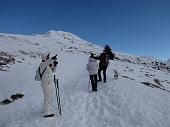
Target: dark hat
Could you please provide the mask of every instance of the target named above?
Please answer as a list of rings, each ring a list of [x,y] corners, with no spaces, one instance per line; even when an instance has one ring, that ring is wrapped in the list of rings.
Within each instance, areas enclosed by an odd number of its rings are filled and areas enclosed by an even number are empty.
[[[94,57],[94,54],[92,53],[90,53],[91,56],[89,57]]]

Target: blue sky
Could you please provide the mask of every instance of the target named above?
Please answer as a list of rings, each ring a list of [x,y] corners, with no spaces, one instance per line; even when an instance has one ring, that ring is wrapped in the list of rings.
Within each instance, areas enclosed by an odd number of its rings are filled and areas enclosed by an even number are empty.
[[[159,58],[164,59],[170,58],[170,0],[0,0],[0,32],[3,33],[31,34],[44,33],[52,29],[55,30],[61,30],[65,31],[70,32],[79,36],[88,41],[93,42],[102,46],[109,44],[112,48],[112,50],[120,52],[124,52],[136,55],[144,55],[148,54]]]

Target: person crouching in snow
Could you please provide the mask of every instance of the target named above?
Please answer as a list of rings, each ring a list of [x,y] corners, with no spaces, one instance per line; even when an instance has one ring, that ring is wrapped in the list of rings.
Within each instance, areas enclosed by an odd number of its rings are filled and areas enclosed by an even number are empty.
[[[41,61],[39,68],[40,66],[40,73],[42,74],[41,83],[42,88],[44,96],[44,117],[52,117],[56,115],[52,112],[52,99],[53,101],[52,97],[53,93],[52,95],[52,84],[54,80],[53,72],[57,71],[56,70],[56,69],[58,62],[56,61],[52,61],[57,58],[55,57],[57,56],[55,56],[51,58],[50,59],[50,54],[44,54],[40,57],[42,58],[42,63]]]
[[[98,66],[97,61],[93,58],[94,56],[92,52],[91,55],[88,61],[88,63],[86,67],[86,70],[89,72],[91,84],[92,86],[92,91],[97,91],[97,78]]]

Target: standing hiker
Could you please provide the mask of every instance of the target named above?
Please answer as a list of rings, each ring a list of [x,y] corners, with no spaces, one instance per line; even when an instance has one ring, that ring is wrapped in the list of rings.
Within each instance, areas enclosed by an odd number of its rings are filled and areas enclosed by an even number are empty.
[[[98,66],[97,62],[94,58],[94,56],[91,52],[91,55],[88,61],[88,63],[86,67],[86,69],[89,73],[91,83],[92,87],[92,91],[97,91],[97,74]]]
[[[106,70],[108,66],[109,62],[109,56],[106,52],[106,50],[102,50],[104,51],[100,54],[101,55],[97,57],[93,57],[95,58],[93,59],[100,60],[99,64],[98,75],[98,79],[99,77],[98,81],[102,81],[101,75],[101,71],[103,71],[103,82],[106,83]]]
[[[40,67],[41,81],[41,85],[43,90],[44,98],[44,117],[53,117],[55,115],[52,110],[52,99],[53,101],[52,97],[53,93],[52,95],[52,84],[54,80],[53,73],[54,71],[55,73],[58,62],[54,60],[57,59],[56,56],[55,56],[51,58],[50,59],[50,54],[44,54],[40,57],[42,58],[42,62],[40,64],[39,69]]]

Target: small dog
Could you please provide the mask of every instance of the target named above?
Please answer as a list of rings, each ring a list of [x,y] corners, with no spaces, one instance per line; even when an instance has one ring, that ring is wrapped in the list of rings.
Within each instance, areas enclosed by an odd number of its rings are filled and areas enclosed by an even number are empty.
[[[117,71],[115,69],[114,74],[114,78],[117,80],[119,76]]]

